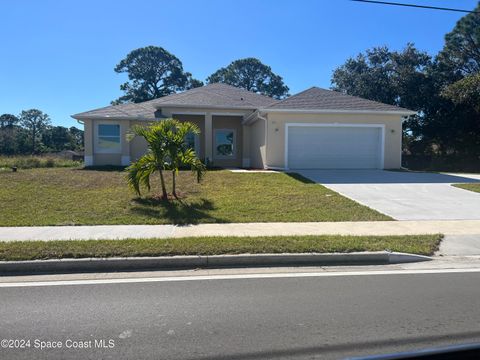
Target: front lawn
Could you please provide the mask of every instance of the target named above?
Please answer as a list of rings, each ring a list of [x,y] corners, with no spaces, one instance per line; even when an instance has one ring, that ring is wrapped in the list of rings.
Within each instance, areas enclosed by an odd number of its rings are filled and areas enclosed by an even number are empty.
[[[467,190],[480,193],[480,183],[469,183],[465,184],[454,184],[453,186]]]
[[[146,192],[140,199],[126,187],[125,172],[114,169],[95,170],[59,168],[21,170],[17,172],[0,172],[0,226],[70,225],[121,224],[138,224],[256,222],[356,221],[381,220],[392,220],[389,217],[344,197],[320,185],[312,183],[305,179],[294,174],[274,173],[234,173],[225,170],[209,171],[201,184],[197,184],[191,172],[181,172],[178,181],[178,189],[185,196],[183,200],[167,203],[153,199]],[[152,189],[158,189],[158,183],[154,181]],[[166,183],[170,185],[170,175],[168,174]]]
[[[249,253],[318,253],[372,251],[380,251],[387,250],[427,255],[433,254],[437,249],[442,237],[441,235],[380,236],[339,236],[332,235],[326,236],[224,237],[197,237],[170,239],[138,239],[116,240],[38,241],[8,242],[0,242],[0,260],[9,261],[68,258],[154,256],[238,254]]]

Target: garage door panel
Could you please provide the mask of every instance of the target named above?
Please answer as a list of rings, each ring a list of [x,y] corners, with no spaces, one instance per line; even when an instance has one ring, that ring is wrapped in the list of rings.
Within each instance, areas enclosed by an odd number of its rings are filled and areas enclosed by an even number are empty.
[[[381,138],[381,129],[377,127],[346,127],[314,126],[289,126],[288,131],[288,167],[292,169],[313,169],[320,168],[329,169],[357,169],[380,168]]]

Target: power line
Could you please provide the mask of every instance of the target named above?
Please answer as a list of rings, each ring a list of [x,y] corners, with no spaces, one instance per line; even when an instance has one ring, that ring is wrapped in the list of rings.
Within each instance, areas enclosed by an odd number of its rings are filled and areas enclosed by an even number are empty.
[[[467,13],[475,13],[479,14],[480,12],[462,9],[452,8],[439,7],[422,5],[414,4],[410,4],[391,2],[384,1],[368,0],[349,0],[351,1],[367,3],[371,3],[375,4],[386,5],[400,6],[407,7],[419,8],[428,9],[438,10],[449,11]]]

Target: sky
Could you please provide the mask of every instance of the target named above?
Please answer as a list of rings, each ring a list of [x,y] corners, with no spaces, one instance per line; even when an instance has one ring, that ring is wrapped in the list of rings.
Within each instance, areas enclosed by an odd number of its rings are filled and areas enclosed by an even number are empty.
[[[119,87],[127,79],[126,75],[114,73],[114,66],[133,49],[150,45],[161,46],[178,57],[186,70],[202,81],[217,69],[237,59],[248,57],[258,58],[284,79],[292,95],[312,86],[329,88],[332,72],[348,58],[375,46],[386,45],[392,49],[402,50],[409,41],[434,56],[443,46],[444,36],[464,14],[460,13],[388,6],[354,2],[347,0],[168,0],[76,0],[0,0],[0,113],[20,114],[21,110],[37,108],[49,114],[54,125],[82,127],[70,115],[108,105],[122,94]],[[394,0],[400,2],[469,9],[476,7],[478,0]]]

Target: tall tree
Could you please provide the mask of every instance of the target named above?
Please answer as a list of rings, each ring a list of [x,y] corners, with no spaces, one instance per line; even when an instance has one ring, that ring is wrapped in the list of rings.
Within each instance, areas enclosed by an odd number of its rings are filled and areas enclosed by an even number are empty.
[[[6,154],[10,155],[16,153],[18,148],[18,145],[15,139],[18,128],[17,124],[19,120],[15,115],[9,114],[2,114],[0,117],[0,154]]]
[[[53,151],[55,152],[65,150],[74,150],[70,148],[71,144],[70,143],[71,139],[69,129],[65,127],[61,126],[47,126],[41,135],[42,143],[46,148],[47,151]]]
[[[480,71],[474,74],[470,74],[459,80],[445,87],[442,93],[445,97],[451,100],[456,104],[463,104],[470,107],[480,114]]]
[[[39,137],[41,133],[50,123],[50,119],[48,115],[37,109],[29,109],[31,110],[22,111],[20,115],[20,122],[22,126],[26,128],[29,134],[30,141],[31,147],[31,153],[34,154],[37,152],[37,144],[39,141]]]
[[[112,102],[116,104],[130,102],[136,103],[154,99],[187,89],[195,87],[202,86],[202,82],[193,78],[191,73],[184,72],[182,63],[178,58],[161,47],[151,46],[139,48],[132,51],[115,67],[114,71],[118,73],[127,73],[129,81],[121,85],[120,89],[126,93],[118,99]]]
[[[480,1],[473,12],[466,15],[459,20],[452,31],[445,36],[445,43],[444,47],[438,56],[438,61],[452,70],[463,75],[476,73],[480,71]]]
[[[444,47],[437,56],[435,64],[438,86],[445,101],[451,101],[452,105],[438,112],[434,115],[438,118],[443,117],[443,121],[450,132],[449,139],[455,142],[455,151],[463,154],[480,156],[480,1],[473,12],[466,15],[459,20],[451,32],[446,34]]]
[[[370,49],[354,58],[350,58],[341,66],[334,71],[332,79],[332,88],[350,95],[359,96],[364,98],[389,104],[396,105],[416,110],[421,110],[428,87],[428,82],[426,70],[431,63],[431,57],[427,54],[416,49],[413,44],[409,44],[402,52],[392,51],[386,47],[378,47]]]
[[[259,60],[255,58],[246,58],[234,61],[227,66],[219,69],[207,78],[207,83],[212,83],[219,82],[224,83],[278,99],[287,97],[289,89],[284,83],[282,77],[272,72],[271,67],[264,64]]]
[[[83,150],[84,148],[84,131],[73,126],[69,128],[70,138],[70,149],[73,150]]]
[[[0,128],[12,127],[18,123],[19,121],[18,117],[12,114],[4,114],[0,115]]]

